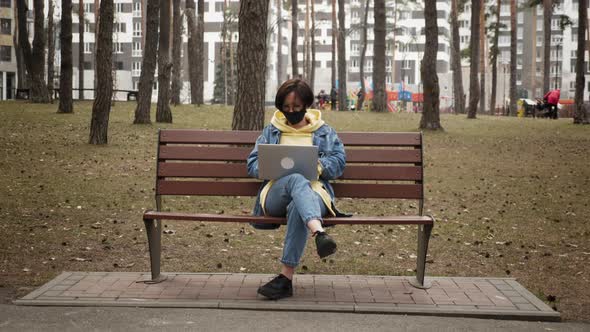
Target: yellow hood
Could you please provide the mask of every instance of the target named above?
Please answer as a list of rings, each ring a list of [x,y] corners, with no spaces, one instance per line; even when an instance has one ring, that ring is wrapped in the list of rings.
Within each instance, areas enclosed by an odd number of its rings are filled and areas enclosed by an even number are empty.
[[[282,112],[277,110],[274,114],[271,120],[271,124],[272,124],[282,132],[291,133],[311,133],[321,127],[325,123],[321,118],[321,112],[316,109],[307,109],[305,117],[308,121],[308,125],[298,129],[296,129],[288,125],[285,117]]]

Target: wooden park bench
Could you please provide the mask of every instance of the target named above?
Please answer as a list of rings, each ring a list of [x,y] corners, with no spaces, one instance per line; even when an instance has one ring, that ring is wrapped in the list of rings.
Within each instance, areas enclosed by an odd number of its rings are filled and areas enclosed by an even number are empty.
[[[218,214],[162,212],[162,197],[167,195],[202,196],[256,196],[262,181],[247,176],[246,159],[260,133],[251,131],[160,130],[158,139],[156,187],[155,195],[157,211],[146,211],[143,216],[148,237],[151,265],[151,279],[145,282],[155,283],[165,280],[167,276],[160,274],[162,220],[258,223],[270,223],[287,224],[284,218]],[[425,283],[425,266],[429,239],[434,222],[434,217],[423,216],[424,191],[423,186],[423,142],[421,133],[394,133],[340,132],[339,136],[345,145],[347,157],[347,163],[343,176],[332,182],[337,198],[411,199],[419,201],[417,215],[374,217],[376,216],[330,217],[324,219],[325,224],[355,224],[418,225],[418,237],[416,278],[409,281],[414,287],[429,288],[429,284]]]

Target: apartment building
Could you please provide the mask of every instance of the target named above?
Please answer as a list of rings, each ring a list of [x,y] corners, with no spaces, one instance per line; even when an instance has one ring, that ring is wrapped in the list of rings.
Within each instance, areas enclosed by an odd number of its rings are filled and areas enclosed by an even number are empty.
[[[15,16],[16,11],[14,0],[0,0],[0,100],[13,99],[17,82],[16,79],[17,67],[13,41],[13,36],[16,23]]]
[[[543,83],[543,10],[541,6],[531,8],[527,6],[528,0],[518,0],[517,25],[517,93],[518,97],[541,98],[546,92],[542,91]],[[561,0],[555,9],[551,21],[551,42],[550,89],[561,88],[561,99],[573,99],[575,92],[575,70],[577,43],[577,32],[578,0]],[[511,27],[510,22],[510,9],[509,4],[503,2],[500,12],[500,20],[504,27],[500,29],[499,42],[500,54],[498,60],[497,104],[502,105],[503,101],[508,102],[509,94],[510,38]],[[459,19],[461,49],[469,48],[471,7],[469,1]],[[486,92],[491,90],[491,68],[487,61],[487,81]],[[468,86],[468,61],[463,61],[464,69],[464,86]],[[584,99],[588,99],[590,88],[590,75],[586,75],[587,87],[584,91]],[[563,27],[560,23],[563,17],[568,17],[574,25]],[[486,58],[491,43],[486,39]],[[490,96],[486,93],[486,106]],[[586,53],[586,63],[588,60],[588,53]],[[495,20],[494,16],[489,20]]]

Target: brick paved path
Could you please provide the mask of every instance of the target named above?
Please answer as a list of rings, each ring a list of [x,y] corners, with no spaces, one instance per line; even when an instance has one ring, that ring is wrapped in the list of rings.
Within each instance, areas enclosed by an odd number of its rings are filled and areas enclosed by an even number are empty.
[[[559,315],[513,279],[507,278],[452,278],[440,277],[426,278],[433,283],[430,289],[425,290],[413,288],[408,282],[408,277],[381,276],[315,275],[296,275],[294,279],[294,296],[280,301],[268,301],[257,294],[257,288],[272,278],[272,275],[250,274],[170,273],[166,281],[158,284],[148,284],[136,282],[149,279],[149,274],[142,273],[100,272],[65,272],[40,288],[14,302],[20,305],[104,306],[187,307],[228,308],[251,309],[395,313],[538,320],[560,320]]]

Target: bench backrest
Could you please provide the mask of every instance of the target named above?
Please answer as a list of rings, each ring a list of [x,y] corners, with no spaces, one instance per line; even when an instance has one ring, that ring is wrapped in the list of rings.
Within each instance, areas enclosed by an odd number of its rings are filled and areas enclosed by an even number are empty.
[[[246,160],[261,132],[253,131],[220,131],[167,129],[159,131],[157,166],[156,195],[158,202],[161,195],[253,196],[257,194],[260,184],[259,180],[247,176]],[[357,132],[339,132],[338,134],[346,149],[347,163],[343,176],[332,182],[337,197],[414,199],[420,201],[420,214],[422,214],[423,192],[423,169],[422,136],[421,132],[389,133]]]

